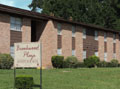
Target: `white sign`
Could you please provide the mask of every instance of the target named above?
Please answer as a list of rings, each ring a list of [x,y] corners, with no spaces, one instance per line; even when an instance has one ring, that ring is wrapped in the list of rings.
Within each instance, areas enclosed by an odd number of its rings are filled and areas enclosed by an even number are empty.
[[[40,67],[40,43],[15,43],[15,54],[14,67]]]

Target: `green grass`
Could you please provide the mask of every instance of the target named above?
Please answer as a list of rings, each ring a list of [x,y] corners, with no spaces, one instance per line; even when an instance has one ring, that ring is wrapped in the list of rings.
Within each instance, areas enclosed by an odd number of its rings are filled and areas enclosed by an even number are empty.
[[[120,89],[120,68],[100,68],[96,69],[55,69],[43,70],[43,89]],[[13,70],[0,70],[0,89],[14,89],[12,88],[13,86]],[[17,70],[17,75],[25,75],[23,74],[33,75],[34,77],[35,84],[39,84],[39,70],[32,69],[28,69],[26,70]],[[33,88],[36,89],[40,89],[38,88]]]

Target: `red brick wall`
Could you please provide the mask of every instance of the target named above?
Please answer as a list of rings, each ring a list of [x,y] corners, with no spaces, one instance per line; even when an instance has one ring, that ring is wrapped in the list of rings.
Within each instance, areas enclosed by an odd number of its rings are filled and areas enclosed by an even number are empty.
[[[5,14],[0,14],[0,53],[9,53],[10,52],[9,48],[10,50],[10,23],[9,25],[10,21],[10,16]]]

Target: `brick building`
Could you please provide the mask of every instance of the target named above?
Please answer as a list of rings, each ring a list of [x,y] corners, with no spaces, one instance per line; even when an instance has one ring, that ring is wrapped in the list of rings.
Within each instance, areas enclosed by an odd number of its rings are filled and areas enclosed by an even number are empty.
[[[120,61],[120,49],[119,32],[111,29],[102,28],[97,26],[80,23],[57,18],[50,16],[43,15],[38,13],[20,9],[3,5],[0,4],[0,53],[9,53],[14,56],[14,43],[21,42],[37,42],[42,41],[42,47],[43,45],[42,52],[43,67],[51,67],[51,57],[54,55],[62,55],[66,57],[69,56],[75,56],[80,60],[78,61],[83,61],[84,58],[94,55],[99,56],[101,60],[104,60],[108,62],[113,58],[118,59],[119,63]]]

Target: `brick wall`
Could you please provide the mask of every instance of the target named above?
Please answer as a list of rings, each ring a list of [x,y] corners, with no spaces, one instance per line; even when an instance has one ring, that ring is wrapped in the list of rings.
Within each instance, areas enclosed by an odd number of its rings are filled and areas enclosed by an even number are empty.
[[[104,61],[104,32],[103,31],[99,31],[98,42],[98,54],[101,60]]]
[[[0,53],[10,53],[10,49],[9,51],[10,47],[10,25],[9,22],[10,24],[10,19],[9,15],[4,14],[0,14]]]
[[[117,58],[120,64],[120,43],[119,38],[119,34],[116,34],[116,60]]]
[[[72,55],[72,25],[63,23],[62,25],[61,23],[62,29],[62,54],[65,58]]]
[[[77,57],[79,61],[83,61],[82,57],[83,59],[83,40],[82,36],[83,36],[82,32],[82,28],[80,26],[76,26],[76,30],[75,37],[76,41],[75,45],[76,49],[75,48],[76,53],[76,57]]]
[[[31,20],[26,18],[23,18],[22,29],[22,42],[31,42]]]
[[[51,58],[53,55],[57,55],[57,32],[56,23],[52,23],[54,22],[50,20],[49,22],[48,20],[48,24],[47,22],[46,26],[43,31],[41,36],[40,40],[42,43],[42,59],[43,61],[42,60],[43,66],[44,67],[51,67],[52,66],[51,63]]]
[[[113,33],[108,32],[107,35],[107,61],[110,62],[113,58]]]

